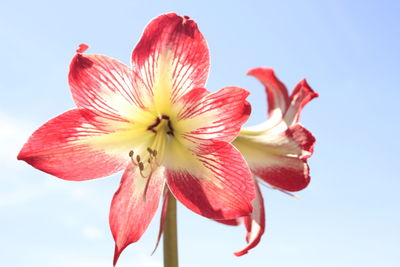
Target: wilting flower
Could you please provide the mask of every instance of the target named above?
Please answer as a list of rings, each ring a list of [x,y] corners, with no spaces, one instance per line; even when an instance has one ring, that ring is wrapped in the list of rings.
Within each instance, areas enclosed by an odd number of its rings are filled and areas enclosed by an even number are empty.
[[[248,245],[241,251],[234,254],[238,256],[245,254],[259,243],[265,228],[265,216],[264,205],[258,182],[265,182],[273,188],[285,192],[289,191],[293,192],[304,189],[310,183],[309,168],[306,160],[312,155],[315,139],[311,133],[299,124],[300,113],[302,109],[309,101],[318,96],[310,87],[305,79],[298,83],[290,97],[285,86],[275,75],[273,69],[263,68],[249,70],[248,74],[258,79],[265,87],[268,105],[268,119],[262,124],[241,129],[239,136],[232,142],[245,158],[255,177],[256,191],[256,197],[253,203],[253,214],[237,220],[222,221],[223,223],[237,225],[243,221],[247,230],[246,238]]]
[[[162,194],[169,191],[186,207],[203,216],[214,219],[231,219],[251,214],[252,208],[251,202],[256,197],[251,173],[240,153],[229,143],[237,137],[241,126],[247,120],[251,109],[246,99],[248,92],[236,87],[224,88],[213,94],[204,88],[209,68],[209,55],[206,42],[193,20],[173,14],[165,14],[151,21],[132,54],[131,68],[116,60],[102,55],[83,55],[88,46],[82,45],[70,63],[69,84],[77,108],[66,112],[52,119],[35,131],[19,153],[18,158],[45,172],[66,180],[79,181],[103,177],[124,170],[120,186],[113,198],[110,213],[110,225],[116,244],[114,264],[124,248],[140,238],[148,226],[158,206]],[[167,198],[162,204],[167,206]]]

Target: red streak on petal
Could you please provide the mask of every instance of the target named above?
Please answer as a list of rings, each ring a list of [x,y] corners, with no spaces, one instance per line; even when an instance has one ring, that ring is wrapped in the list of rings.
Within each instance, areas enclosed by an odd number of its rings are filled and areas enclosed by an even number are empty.
[[[89,47],[88,45],[84,44],[80,44],[77,50],[75,51],[78,53],[84,53]]]

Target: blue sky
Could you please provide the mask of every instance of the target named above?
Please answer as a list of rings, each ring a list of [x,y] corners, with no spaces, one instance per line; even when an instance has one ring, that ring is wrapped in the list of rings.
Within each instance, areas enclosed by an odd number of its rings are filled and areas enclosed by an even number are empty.
[[[209,45],[212,65],[207,88],[213,91],[228,85],[235,85],[251,90],[250,100],[253,105],[253,113],[248,125],[264,121],[266,114],[265,96],[260,83],[244,74],[251,68],[261,66],[273,67],[280,78],[291,90],[304,76],[320,96],[305,107],[301,121],[317,138],[314,156],[310,160],[312,181],[309,187],[298,194],[300,201],[263,187],[267,216],[267,229],[261,243],[247,255],[239,258],[231,254],[244,246],[244,229],[224,226],[205,219],[179,207],[179,238],[181,267],[217,266],[251,266],[255,267],[312,266],[398,266],[400,259],[400,212],[397,191],[400,185],[398,170],[400,145],[398,139],[399,126],[398,111],[400,75],[400,18],[400,5],[398,1],[277,1],[80,1],[39,1],[1,1],[0,6],[1,63],[0,68],[0,155],[2,174],[0,178],[0,253],[2,266],[81,267],[102,267],[111,266],[114,245],[108,225],[108,208],[121,174],[104,179],[77,183],[64,181],[38,171],[24,163],[16,161],[16,155],[30,133],[48,119],[74,107],[67,83],[68,65],[78,44],[85,43],[90,45],[89,53],[104,54],[128,63],[131,52],[147,23],[159,14],[173,11],[196,20]],[[140,242],[130,246],[122,255],[118,266],[160,267],[162,262],[162,249],[151,256],[158,228],[158,214]]]

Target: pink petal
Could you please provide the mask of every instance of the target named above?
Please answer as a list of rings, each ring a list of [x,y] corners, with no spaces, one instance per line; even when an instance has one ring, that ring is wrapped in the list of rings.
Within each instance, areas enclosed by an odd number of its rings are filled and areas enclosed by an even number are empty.
[[[265,229],[265,216],[264,203],[262,195],[259,187],[256,181],[256,197],[253,201],[253,211],[251,215],[244,217],[245,225],[247,230],[246,239],[248,245],[242,250],[233,254],[237,256],[241,256],[247,253],[251,249],[255,247],[260,241]]]
[[[244,156],[254,174],[258,176],[268,183],[276,187],[289,191],[298,191],[305,188],[310,181],[309,170],[306,159],[312,155],[315,139],[309,131],[298,124],[282,132],[275,132],[273,127],[268,131],[261,133],[260,135],[242,134],[232,143]],[[281,128],[278,124],[275,128]]]
[[[153,217],[157,209],[164,185],[164,168],[160,167],[154,172],[150,179],[141,177],[138,168],[132,165],[129,165],[122,177],[120,186],[114,196],[111,204],[109,220],[111,229],[116,245],[114,259],[114,265],[115,265],[122,251],[130,244],[138,241],[147,228]]]
[[[80,44],[77,50],[75,51],[78,53],[83,53],[90,47],[86,44]]]
[[[171,76],[172,88],[172,99],[173,101],[187,92],[191,89],[199,87],[204,87],[207,77],[209,69],[209,54],[206,42],[204,38],[198,29],[197,24],[187,16],[181,17],[172,12],[158,17],[150,22],[147,26],[139,42],[132,53],[132,66],[144,79],[149,88],[153,88],[157,82],[158,76],[160,69],[166,69]]]
[[[228,142],[231,142],[238,134],[242,125],[246,122],[251,112],[251,105],[245,100],[250,93],[243,89],[236,87],[226,87],[216,92],[207,94],[205,89],[194,89],[183,97],[180,101],[183,107],[177,117],[181,120],[185,120],[185,123],[193,126],[202,125],[202,127],[193,129],[189,127],[182,129],[185,133],[186,138],[195,141],[198,139],[211,139]]]
[[[270,160],[271,162],[264,165],[265,166],[252,168],[253,173],[271,185],[287,191],[296,192],[294,191],[299,191],[307,187],[310,181],[309,168],[306,162],[300,159],[295,158],[276,155],[271,157],[272,160],[268,159],[264,159],[267,161]]]
[[[186,119],[195,117],[199,112],[199,106],[202,101],[207,95],[212,94],[207,89],[203,88],[194,88],[181,97],[178,102],[179,106],[179,110],[178,117],[180,119]]]
[[[240,218],[227,220],[215,220],[216,222],[231,226],[236,226],[240,225],[243,221],[244,216]]]
[[[289,99],[288,92],[286,86],[276,77],[273,69],[267,68],[257,68],[249,70],[247,74],[252,76],[256,78],[264,85],[267,96],[268,110],[268,114],[269,120],[273,120],[275,122],[279,122],[282,118],[290,104]]]
[[[168,197],[169,189],[167,188],[165,188],[164,192],[162,209],[160,217],[160,221],[159,230],[155,247],[152,253],[152,254],[156,251],[160,241],[162,234],[163,234],[165,222],[167,210],[168,208]]]
[[[227,143],[216,141],[213,144],[205,146],[203,150],[208,152],[197,156],[197,162],[193,162],[192,166],[181,167],[180,169],[167,169],[167,179],[169,188],[176,198],[189,209],[203,216],[213,219],[233,219],[239,217],[248,215],[252,210],[251,203],[255,196],[254,185],[250,171],[247,166],[240,153],[234,147]]]
[[[292,125],[296,124],[299,120],[300,118],[300,114],[303,107],[314,98],[319,97],[318,93],[314,92],[308,84],[304,78],[302,81],[298,83],[291,95],[290,98],[290,104],[284,116],[285,122],[286,120],[287,125]]]
[[[315,137],[305,128],[299,124],[295,124],[295,125],[291,127],[286,131],[286,135],[288,135],[291,139],[295,141],[299,147],[300,148],[302,149],[302,153],[299,155],[301,159],[305,159],[309,158],[313,154],[315,141],[316,141]]]
[[[100,126],[105,123],[120,121],[127,121],[127,117],[131,116],[133,107],[144,107],[143,101],[145,93],[145,86],[129,67],[114,59],[101,55],[89,55],[77,54],[72,60],[70,65],[69,82],[74,101],[79,108],[90,110],[93,114],[91,117],[93,123]]]
[[[33,133],[18,155],[18,160],[23,160],[38,169],[63,179],[78,181],[108,176],[125,168],[128,157],[122,158],[107,154],[101,149],[97,149],[90,144],[90,139],[94,137],[100,136],[108,133],[93,126],[86,118],[91,116],[84,110],[75,109],[66,112],[50,120]]]

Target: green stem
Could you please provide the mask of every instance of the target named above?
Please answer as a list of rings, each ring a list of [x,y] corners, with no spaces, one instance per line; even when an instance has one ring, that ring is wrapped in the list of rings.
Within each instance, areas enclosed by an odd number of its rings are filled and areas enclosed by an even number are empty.
[[[177,235],[177,227],[176,204],[176,200],[174,196],[168,191],[168,204],[165,221],[163,237],[164,267],[178,267],[178,256]]]

